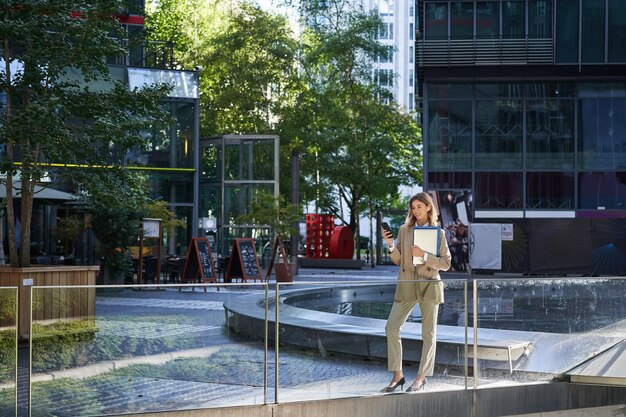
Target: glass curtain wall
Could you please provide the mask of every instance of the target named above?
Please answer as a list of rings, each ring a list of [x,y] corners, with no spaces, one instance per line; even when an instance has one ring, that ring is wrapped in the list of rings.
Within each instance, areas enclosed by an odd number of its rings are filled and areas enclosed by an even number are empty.
[[[556,63],[561,64],[581,63],[588,64],[615,63],[626,63],[626,3],[622,0],[556,0],[556,29],[555,33]]]
[[[500,83],[471,85],[463,84],[427,85],[426,109],[427,141],[426,148],[427,183],[429,189],[474,189],[477,209],[530,209],[559,210],[592,209],[625,209],[626,203],[626,83],[609,84],[605,83],[546,83],[516,84]]]
[[[245,136],[229,135],[223,137],[204,140],[202,144],[199,207],[199,217],[214,217],[217,222],[216,237],[217,246],[216,250],[219,255],[228,256],[234,239],[247,237],[256,239],[256,249],[260,252],[270,239],[270,231],[263,225],[243,225],[238,222],[238,217],[246,213],[256,195],[262,192],[278,195],[278,136]]]

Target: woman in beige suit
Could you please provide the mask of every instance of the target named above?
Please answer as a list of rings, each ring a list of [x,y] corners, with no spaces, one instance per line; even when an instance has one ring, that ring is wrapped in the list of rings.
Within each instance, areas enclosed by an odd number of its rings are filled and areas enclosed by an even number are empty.
[[[400,267],[394,301],[385,329],[387,337],[388,357],[388,370],[394,372],[393,379],[381,392],[392,392],[399,387],[403,388],[405,381],[402,369],[402,344],[400,334],[400,329],[406,321],[416,303],[419,303],[422,319],[422,350],[418,375],[406,392],[422,391],[426,383],[426,377],[433,375],[436,345],[436,327],[439,305],[444,302],[443,286],[438,272],[448,270],[451,264],[451,257],[444,232],[440,230],[440,242],[439,255],[428,253],[412,243],[414,226],[438,226],[438,214],[431,197],[428,193],[422,192],[411,197],[405,224],[400,227],[398,237],[395,243],[391,232],[385,230],[385,240],[389,243],[390,259]],[[425,262],[419,265],[413,265],[413,256],[422,258]]]

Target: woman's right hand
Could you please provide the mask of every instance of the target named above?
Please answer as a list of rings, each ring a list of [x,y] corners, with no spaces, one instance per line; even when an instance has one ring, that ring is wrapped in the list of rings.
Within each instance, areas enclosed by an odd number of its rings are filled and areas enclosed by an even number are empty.
[[[384,230],[384,238],[386,241],[389,247],[395,246],[394,245],[393,235],[390,231]]]

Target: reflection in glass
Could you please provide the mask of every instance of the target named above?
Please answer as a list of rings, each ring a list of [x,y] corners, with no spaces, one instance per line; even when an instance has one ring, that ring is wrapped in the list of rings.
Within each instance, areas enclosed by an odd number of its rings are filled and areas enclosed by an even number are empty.
[[[528,172],[526,185],[527,193],[526,208],[533,209],[574,209],[574,174],[570,172],[569,173],[555,172]]]
[[[551,0],[532,0],[528,2],[529,16],[529,38],[552,38],[552,25]]]
[[[515,209],[522,208],[522,203],[521,199],[522,193],[522,173],[518,172],[476,172],[476,187],[475,194],[476,208],[495,209]]]
[[[569,100],[527,100],[526,117],[527,129],[526,133],[527,143],[527,154],[526,167],[531,168],[551,168],[572,169],[574,164],[574,100]]]
[[[579,189],[579,209],[626,209],[626,172],[608,172],[583,172],[579,173],[579,181],[578,185]]]
[[[614,63],[618,62],[622,63],[626,62],[626,3],[622,0],[609,0],[608,21],[608,61]]]
[[[495,1],[480,1],[476,3],[476,37],[480,39],[497,39],[499,35],[500,3]]]
[[[586,1],[582,0],[582,29],[581,44],[582,62],[587,63],[599,63],[604,62],[605,48],[604,50],[605,40],[605,1]]]
[[[448,39],[448,7],[447,3],[434,3],[430,2],[425,5],[426,9],[425,22],[425,35],[426,39]]]
[[[471,172],[428,172],[428,189],[472,189],[472,177]]]
[[[15,416],[17,411],[17,343],[18,339],[17,326],[17,319],[18,315],[17,308],[17,288],[0,288],[0,415],[5,416]]]
[[[472,136],[472,101],[451,101],[429,101],[429,125],[428,130],[429,136],[428,159],[428,166],[430,170],[439,169],[464,169],[471,168]]]
[[[473,26],[474,16],[473,3],[469,2],[461,2],[457,1],[450,3],[450,12],[451,16],[450,29],[450,35],[451,39],[471,39],[473,36]]]
[[[223,303],[229,300],[232,292],[223,290],[220,303],[197,299],[193,301],[162,297],[155,301],[154,292],[133,291],[129,288],[99,289],[93,288],[34,288],[32,348],[32,416],[87,416],[144,413],[265,403],[266,360],[264,336],[243,344],[229,337]],[[260,300],[264,300],[263,285],[253,286],[241,283],[247,292],[258,291]],[[191,286],[162,286],[169,291],[192,293]],[[207,286],[207,292],[217,292],[216,286]]]
[[[556,63],[578,63],[579,16],[579,7],[572,7],[572,0],[557,0],[556,7],[556,41],[555,45],[556,53]]]
[[[504,1],[502,4],[502,37],[506,39],[509,38],[525,38],[525,2],[521,1]]]
[[[583,169],[626,169],[626,136],[621,133],[626,131],[626,97],[616,97],[614,98],[584,98],[579,101],[579,134],[578,157],[579,167]]]
[[[523,121],[522,102],[515,100],[502,100],[498,101],[476,101],[476,168],[514,168],[522,168],[522,151]]]
[[[176,118],[176,123],[171,125],[158,124],[154,126],[150,132],[146,132],[148,143],[148,149],[134,149],[127,154],[126,158],[128,165],[141,167],[145,166],[167,168],[193,168],[194,142],[194,117],[195,107],[193,103],[183,102],[170,102],[160,105]]]

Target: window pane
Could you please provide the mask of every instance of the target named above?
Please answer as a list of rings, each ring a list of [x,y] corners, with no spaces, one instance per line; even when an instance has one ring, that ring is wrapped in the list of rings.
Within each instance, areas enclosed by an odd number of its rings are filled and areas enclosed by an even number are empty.
[[[517,100],[501,100],[497,101],[476,101],[476,169],[487,168],[491,169],[498,168],[522,168],[522,139],[523,135],[522,112],[522,102]]]
[[[274,144],[273,140],[257,140],[255,141],[246,141],[242,142],[244,163],[243,172],[243,178],[251,180],[275,180],[274,169]]]
[[[200,181],[205,183],[210,182],[216,182],[221,180],[221,168],[220,164],[221,158],[221,146],[208,145],[203,151],[201,158],[201,164]]]
[[[428,189],[472,189],[471,172],[430,172],[428,175]]]
[[[610,209],[622,209],[626,208],[626,172],[584,172],[579,174],[579,209],[595,209],[599,208]]]
[[[427,90],[429,98],[434,99],[439,98],[443,99],[454,98],[473,98],[473,86],[470,84],[427,84]]]
[[[608,45],[608,58],[609,62],[626,62],[626,2],[623,0],[609,0]]]
[[[425,26],[425,35],[426,39],[448,39],[448,8],[446,3],[426,3]]]
[[[574,209],[574,174],[571,172],[529,172],[527,175],[527,196],[526,207],[530,209]]]
[[[574,164],[574,100],[528,100],[527,105],[527,168],[537,168],[572,169]]]
[[[472,136],[472,107],[470,101],[435,101],[428,104],[429,115],[429,128],[428,165],[430,169],[464,169],[471,168]]]
[[[499,20],[500,10],[498,2],[491,1],[489,2],[477,2],[476,7],[476,37],[484,39],[495,39],[499,38]]]
[[[502,32],[502,38],[525,38],[525,13],[524,2],[520,1],[503,1],[502,24],[503,27]]]
[[[524,84],[504,83],[500,83],[496,84],[476,84],[476,98],[491,98],[500,97],[521,98],[524,93]]]
[[[578,160],[580,169],[626,169],[626,136],[622,133],[626,131],[626,98],[622,97],[614,98],[585,98],[580,100]]]
[[[171,126],[163,125],[155,126],[151,132],[145,132],[149,137],[149,150],[135,149],[129,152],[127,156],[127,162],[129,166],[144,166],[170,168],[193,168],[194,142],[194,103],[167,103],[162,106],[176,117],[176,124]]]
[[[551,7],[551,1],[547,0],[531,0],[529,3],[529,38],[552,38],[552,26],[551,22],[552,18]]]
[[[522,173],[516,172],[496,172],[490,173],[476,172],[476,208],[503,209],[505,208],[509,209],[522,208],[521,196],[522,194]]]
[[[556,19],[556,63],[571,63],[578,62],[578,0],[557,0]]]
[[[582,62],[594,62],[592,63],[604,62],[605,11],[604,8],[605,4],[596,0],[583,0],[582,7],[582,33],[581,42]]]
[[[142,172],[141,174],[149,185],[149,195],[151,199],[158,200],[164,200],[170,203],[193,203],[193,186],[194,172],[156,171]]]
[[[451,25],[450,23],[451,38],[456,39],[468,39],[473,38],[473,3],[469,2],[452,2],[451,5]]]

